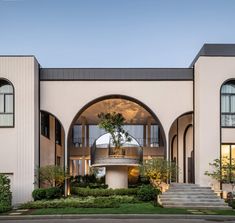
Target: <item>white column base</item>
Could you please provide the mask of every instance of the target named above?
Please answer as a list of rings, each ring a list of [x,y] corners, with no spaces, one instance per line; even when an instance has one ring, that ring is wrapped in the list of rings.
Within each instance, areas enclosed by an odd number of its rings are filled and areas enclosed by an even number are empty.
[[[108,186],[108,187],[113,189],[118,188],[128,188],[128,167],[126,166],[106,166],[106,171],[105,182]]]

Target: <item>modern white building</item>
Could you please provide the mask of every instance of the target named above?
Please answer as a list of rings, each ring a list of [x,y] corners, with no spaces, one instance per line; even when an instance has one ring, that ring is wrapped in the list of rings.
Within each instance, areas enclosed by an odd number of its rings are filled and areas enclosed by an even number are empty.
[[[205,170],[209,170],[209,163],[215,159],[225,156],[235,159],[235,44],[205,44],[200,51],[191,65],[187,68],[43,68],[34,56],[0,56],[0,173],[10,175],[13,194],[13,203],[21,203],[32,199],[31,194],[34,188],[38,186],[35,181],[35,170],[38,166],[53,165],[60,165],[69,169],[71,175],[81,175],[89,173],[89,167],[93,158],[92,164],[98,166],[106,166],[107,181],[114,187],[116,176],[122,177],[121,183],[116,187],[127,186],[128,178],[136,167],[138,160],[159,157],[175,162],[181,168],[176,182],[194,183],[204,186],[216,185],[211,178],[204,175]],[[125,157],[120,158],[116,164],[112,163],[112,158],[105,148],[97,149],[96,154],[92,154],[92,148],[104,133],[97,125],[99,121],[97,115],[101,112],[113,112],[122,113],[126,120],[125,128],[133,138],[134,145],[126,147]],[[142,155],[138,151],[138,147],[142,147]],[[100,160],[105,157],[105,161]]]

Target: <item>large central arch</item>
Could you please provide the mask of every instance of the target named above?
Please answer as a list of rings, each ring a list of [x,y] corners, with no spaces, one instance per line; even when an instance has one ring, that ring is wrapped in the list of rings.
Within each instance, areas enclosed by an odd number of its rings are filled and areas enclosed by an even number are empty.
[[[108,111],[106,105],[110,104],[110,109],[117,112],[121,113],[125,113],[125,116],[128,112],[127,125],[137,126],[143,125],[143,129],[145,136],[145,138],[143,134],[143,142],[139,142],[144,148],[145,159],[159,156],[160,153],[162,158],[166,158],[166,138],[164,130],[162,125],[156,114],[150,109],[147,105],[135,98],[123,95],[111,94],[113,95],[108,95],[97,98],[89,102],[81,108],[75,116],[69,128],[68,135],[67,143],[68,149],[68,166],[71,171],[71,160],[81,159],[81,157],[88,157],[89,153],[88,149],[80,150],[79,152],[79,148],[84,147],[89,147],[94,143],[88,140],[84,139],[84,135],[89,135],[89,126],[90,124],[94,125],[98,123],[96,123],[96,113]],[[88,127],[85,128],[79,127],[81,132],[84,134],[82,139],[76,143],[73,142],[75,129],[74,126],[76,125],[87,125]],[[153,125],[157,126],[157,134],[160,134],[157,137],[159,141],[157,144],[152,143],[150,135],[151,135],[151,129],[154,129]],[[149,125],[146,118],[146,124],[144,121],[147,116],[149,117]],[[77,147],[76,153],[80,156],[74,156],[75,152],[75,147]],[[94,114],[92,118],[85,117],[86,115],[91,116]],[[138,114],[133,116],[132,113]],[[88,162],[84,165],[87,166]],[[146,139],[146,134],[148,135]],[[100,111],[94,110],[96,109]],[[84,172],[81,174],[85,174]]]

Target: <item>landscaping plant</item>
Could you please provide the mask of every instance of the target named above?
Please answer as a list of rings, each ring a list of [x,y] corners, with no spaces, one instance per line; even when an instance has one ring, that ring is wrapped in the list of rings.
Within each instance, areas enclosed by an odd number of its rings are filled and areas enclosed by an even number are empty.
[[[44,184],[50,186],[48,187],[52,187],[56,186],[59,187],[63,186],[65,180],[69,178],[67,171],[65,171],[63,167],[54,165],[49,165],[41,167],[38,170],[39,175],[38,179],[39,177],[40,182]]]
[[[98,114],[98,117],[100,120],[98,127],[99,125],[99,128],[103,129],[108,133],[110,133],[111,137],[111,144],[115,145],[114,146],[114,150],[113,151],[114,155],[119,156],[117,155],[122,155],[122,151],[121,147],[127,142],[129,142],[131,141],[131,137],[130,137],[128,132],[124,130],[124,127],[125,119],[121,113],[111,112],[113,113],[102,113]]]
[[[211,168],[211,170],[209,171],[205,171],[205,175],[208,176],[212,177],[211,178],[216,180],[221,183],[235,183],[235,161],[233,158],[230,164],[229,159],[228,157],[224,157],[221,159],[216,159],[212,162],[214,163],[209,163],[209,165]]]
[[[0,213],[3,212],[5,212],[11,210],[12,194],[10,190],[10,179],[6,176],[2,174],[0,174]]]
[[[156,159],[145,160],[143,164],[140,168],[140,172],[143,177],[148,177],[152,185],[162,191],[162,184],[168,182],[166,181],[172,177],[176,176],[178,172],[178,168],[175,164],[161,158],[154,158]]]

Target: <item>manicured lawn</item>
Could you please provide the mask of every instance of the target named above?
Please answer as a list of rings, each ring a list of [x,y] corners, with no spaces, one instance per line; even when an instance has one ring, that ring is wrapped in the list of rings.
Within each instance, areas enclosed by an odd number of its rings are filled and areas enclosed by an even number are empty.
[[[36,215],[40,215],[61,214],[193,214],[192,212],[186,209],[164,208],[159,207],[155,207],[150,203],[136,203],[134,204],[123,204],[118,208],[56,208],[58,209],[54,208],[41,209],[33,210],[30,214]],[[235,215],[235,212],[231,210],[217,210],[213,211],[207,210],[201,210],[199,214],[208,214],[229,215]]]

